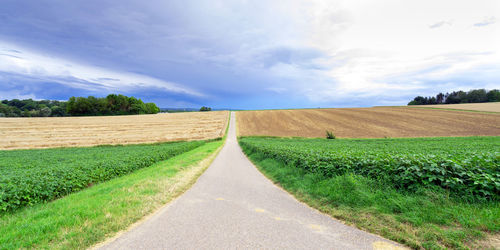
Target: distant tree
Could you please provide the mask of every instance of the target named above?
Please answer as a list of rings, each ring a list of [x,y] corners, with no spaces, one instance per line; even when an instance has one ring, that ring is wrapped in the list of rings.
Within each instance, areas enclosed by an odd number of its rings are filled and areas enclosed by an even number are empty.
[[[409,105],[423,105],[427,104],[427,98],[420,96],[415,97],[412,101],[407,104]]]
[[[145,104],[142,100],[134,97],[129,97],[122,95],[111,94],[104,98],[97,98],[92,96],[86,97],[73,97],[69,99],[66,105],[68,113],[72,115],[115,115],[138,114],[154,114],[160,111],[156,104],[150,103]]]
[[[37,117],[41,116],[40,111],[41,110],[33,110],[27,111],[27,110],[25,111],[28,117]]]
[[[76,111],[76,97],[70,97],[66,105],[66,112],[69,114],[74,114]]]
[[[1,117],[9,117],[18,116],[13,112],[13,108],[9,106],[3,102],[1,103],[0,104],[0,113],[4,115]]]
[[[464,91],[460,91],[456,92],[455,91],[447,95],[445,102],[447,104],[452,104],[463,103],[467,102],[467,95]]]
[[[139,99],[134,98],[136,97],[129,97],[128,102],[130,106],[128,109],[128,113],[129,112],[132,114],[145,114],[146,108],[144,103]]]
[[[91,102],[88,98],[82,97],[71,97],[68,102],[68,108],[67,110],[69,114],[78,116],[81,115],[95,115]]]
[[[51,110],[49,107],[44,107],[42,108],[38,111],[39,115],[43,117],[47,117],[50,116],[52,111]]]
[[[458,96],[459,103],[465,103],[469,102],[468,99],[467,93],[463,91],[458,91],[457,94],[458,92],[457,98]]]
[[[438,93],[440,94],[436,95],[436,100],[437,104],[442,104],[444,101],[444,97],[445,97],[443,93]]]
[[[51,115],[54,116],[61,117],[66,115],[66,113],[64,109],[62,107],[58,106],[52,106],[51,109]]]
[[[211,111],[211,108],[209,107],[202,106],[200,109],[200,111]]]
[[[155,114],[159,112],[160,112],[160,108],[154,103],[145,103],[145,109],[147,114]]]
[[[26,99],[28,100],[23,100],[21,101],[24,105],[19,109],[24,110],[31,110],[40,109],[44,107],[46,107],[48,106],[41,103],[36,103],[38,102],[31,100],[33,99]]]
[[[437,104],[437,100],[436,97],[429,97],[427,103],[425,104]]]
[[[500,102],[500,91],[497,89],[492,89],[494,90],[490,90],[486,95],[487,97],[487,101],[490,102]]]
[[[467,92],[460,90],[445,94],[441,93],[438,94],[434,97],[426,97],[418,96],[408,103],[408,105],[415,105],[438,104],[444,104],[471,103],[492,102],[496,101],[500,101],[500,90],[495,89],[488,91],[484,89],[474,89]]]
[[[98,98],[93,96],[83,97],[72,97],[66,102],[62,101],[44,100],[38,101],[30,99],[22,100],[16,99],[10,100],[2,100],[0,103],[0,113],[7,117],[14,117],[21,116],[25,117],[44,116],[64,116],[71,115],[75,116],[98,115],[110,115],[133,114],[150,114],[157,113],[161,110],[153,103],[145,104],[142,100],[134,97],[129,97],[122,95],[116,95],[112,94],[104,98]]]
[[[13,100],[9,101],[8,105],[11,106],[15,107],[19,109],[21,109],[25,104],[25,103],[18,99],[11,99]]]
[[[487,93],[485,89],[478,89],[474,90],[470,90],[468,93],[467,91],[467,102],[472,103],[478,103],[487,102],[488,98],[487,97]]]

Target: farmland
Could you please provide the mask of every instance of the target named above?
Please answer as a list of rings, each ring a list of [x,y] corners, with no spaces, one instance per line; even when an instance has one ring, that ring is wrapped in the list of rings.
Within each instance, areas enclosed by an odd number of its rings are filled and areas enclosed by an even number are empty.
[[[473,241],[490,235],[498,235],[500,228],[500,137],[424,138],[378,139],[339,139],[335,140],[295,138],[242,137],[239,142],[245,152],[266,175],[305,202],[333,216],[362,228],[400,242],[415,248],[428,248],[445,247],[449,248],[480,247]]]
[[[108,144],[133,144],[188,140],[201,140],[217,138],[223,136],[228,117],[228,111],[216,111],[212,112],[198,112],[167,114],[120,116],[71,117],[27,118],[0,118],[0,149],[18,149],[90,146]]]
[[[224,142],[220,140],[205,143],[201,146],[187,152],[138,170],[131,173],[87,188],[47,203],[42,203],[7,213],[0,213],[0,249],[86,249],[105,239],[114,235],[119,231],[127,229],[131,224],[138,222],[181,194],[190,187],[211,163],[223,143]]]
[[[428,137],[451,136],[500,136],[500,114],[488,114],[471,112],[401,107],[376,107],[374,108],[355,108],[321,109],[281,110],[251,111],[238,111],[238,130],[239,136],[255,136],[259,135],[289,137],[324,137],[327,130],[332,131],[336,136],[346,138],[373,138],[396,137]]]
[[[81,148],[66,148],[0,151],[0,213],[52,200],[86,188],[98,183],[122,176],[191,150],[204,144],[206,141],[194,141],[190,142],[173,142],[169,143],[122,146],[104,146]]]
[[[240,144],[249,151],[261,153],[267,157],[279,160],[286,164],[291,164],[308,172],[320,174],[326,178],[351,172],[373,178],[377,178],[393,184],[397,188],[415,190],[421,187],[436,186],[449,190],[452,194],[500,198],[500,137],[465,137],[463,138],[433,138],[411,139],[370,139],[366,140],[354,139],[331,140],[321,139],[281,139],[259,138],[244,138],[240,140]]]
[[[499,112],[500,114],[500,102],[494,102],[490,103],[473,103],[451,104],[429,105],[416,105],[411,107],[428,108],[432,108],[449,109],[466,110],[473,111],[494,112]]]

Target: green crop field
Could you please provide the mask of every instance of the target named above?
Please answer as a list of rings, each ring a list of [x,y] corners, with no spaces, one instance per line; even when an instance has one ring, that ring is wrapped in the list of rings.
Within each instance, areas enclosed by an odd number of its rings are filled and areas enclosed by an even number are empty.
[[[477,247],[478,242],[500,232],[500,137],[422,138],[388,139],[339,139],[333,140],[319,139],[256,137],[242,137],[239,142],[245,152],[266,175],[302,200],[338,218],[362,228],[403,243],[415,248],[450,248]]]
[[[125,175],[139,169],[150,166],[157,162],[165,160],[203,145],[207,141],[194,141],[192,142],[183,142],[152,144],[120,146],[104,146],[81,148],[66,148],[6,151],[0,151],[0,213],[52,200],[116,177]]]

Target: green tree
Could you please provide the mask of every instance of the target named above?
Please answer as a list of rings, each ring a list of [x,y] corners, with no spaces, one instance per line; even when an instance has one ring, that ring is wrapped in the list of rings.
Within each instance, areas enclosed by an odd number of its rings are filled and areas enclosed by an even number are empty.
[[[487,97],[487,101],[490,102],[500,102],[500,91],[497,89],[492,89],[494,90],[490,90],[486,95]]]
[[[38,111],[38,112],[40,116],[45,117],[49,117],[51,114],[51,109],[48,107],[44,107],[42,108]]]
[[[147,114],[155,114],[159,112],[160,112],[160,108],[154,103],[146,103],[145,106],[145,110]]]
[[[52,106],[51,109],[51,114],[52,116],[61,117],[66,115],[66,113],[62,107],[58,106]]]
[[[467,102],[474,103],[478,103],[487,102],[488,98],[487,97],[487,93],[485,89],[477,89],[475,90],[470,90],[467,94]]]
[[[440,94],[436,95],[436,100],[437,104],[442,104],[444,101],[444,97],[445,97],[443,93],[438,93]]]

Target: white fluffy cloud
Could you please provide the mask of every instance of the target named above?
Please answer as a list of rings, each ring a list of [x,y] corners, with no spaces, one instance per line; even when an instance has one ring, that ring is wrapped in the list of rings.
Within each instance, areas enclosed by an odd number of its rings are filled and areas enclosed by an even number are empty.
[[[472,1],[399,1],[395,0],[377,1],[339,1],[332,5],[330,13],[317,11],[316,18],[324,21],[329,16],[332,21],[331,26],[325,26],[326,21],[311,22],[318,25],[310,30],[316,34],[309,35],[308,44],[327,52],[331,58],[329,62],[333,67],[326,73],[333,82],[324,84],[320,87],[326,91],[312,91],[308,95],[312,100],[323,101],[344,96],[385,96],[389,99],[393,96],[403,94],[431,93],[476,87],[478,82],[480,87],[492,88],[500,86],[500,69],[490,73],[487,78],[465,79],[461,81],[460,76],[485,73],[483,69],[500,65],[500,29],[488,18],[487,22],[493,24],[480,29],[474,28],[473,24],[485,16],[500,15],[499,1],[490,0]],[[440,26],[453,23],[444,29],[429,29],[429,23]],[[327,10],[329,1],[322,1],[322,9]],[[471,81],[469,86],[464,86],[466,80]],[[441,86],[435,84],[441,81]]]
[[[47,81],[57,82],[73,88],[95,91],[103,90],[112,92],[117,90],[126,91],[143,88],[155,88],[170,92],[195,96],[202,96],[204,95],[185,86],[144,75],[108,69],[101,67],[93,66],[56,57],[8,43],[0,41],[0,72],[21,75]]]
[[[86,1],[74,1],[56,6],[41,0],[40,4],[49,6],[54,13],[60,12],[64,18],[54,18],[51,12],[41,12],[36,8],[12,14],[7,20],[12,27],[6,30],[8,41],[23,40],[19,44],[33,44],[34,52],[20,46],[19,53],[3,50],[0,54],[0,71],[11,72],[58,81],[62,79],[76,79],[65,83],[77,88],[126,89],[159,88],[164,91],[189,95],[188,101],[195,103],[200,99],[204,106],[211,100],[220,107],[236,106],[244,108],[285,107],[291,103],[296,107],[335,106],[342,104],[350,106],[364,106],[386,104],[405,104],[412,96],[435,94],[440,91],[467,90],[471,88],[500,88],[500,29],[496,21],[500,16],[500,0],[431,0],[411,1],[389,0],[277,0],[273,1],[187,0],[182,2],[153,0],[138,4],[137,0],[123,0],[120,8],[104,2],[102,6],[94,6]],[[4,48],[15,49],[19,46],[3,43]],[[80,12],[81,5],[96,11]],[[82,58],[81,63],[67,58]],[[102,67],[92,66],[96,61]],[[57,54],[68,57],[53,57]]]

